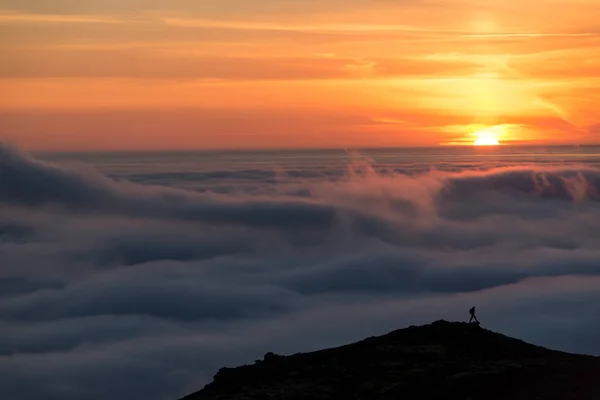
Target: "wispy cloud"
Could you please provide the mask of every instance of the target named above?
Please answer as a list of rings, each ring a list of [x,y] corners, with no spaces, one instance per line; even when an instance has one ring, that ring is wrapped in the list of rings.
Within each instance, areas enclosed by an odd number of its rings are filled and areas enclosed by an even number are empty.
[[[19,24],[61,24],[65,23],[80,24],[114,24],[131,22],[131,20],[124,19],[108,16],[82,15],[72,14],[40,14],[12,11],[4,11],[0,10],[0,24],[4,25]]]

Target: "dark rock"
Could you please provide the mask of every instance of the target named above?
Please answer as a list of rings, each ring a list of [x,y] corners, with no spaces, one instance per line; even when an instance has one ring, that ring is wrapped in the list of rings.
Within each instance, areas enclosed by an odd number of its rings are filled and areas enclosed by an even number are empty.
[[[278,359],[282,357],[272,352],[269,352],[264,355],[263,360],[265,362],[273,362],[278,360]]]
[[[482,328],[477,324],[437,321],[427,326],[415,326],[341,347],[284,357],[273,353],[266,353],[263,360],[255,365],[220,369],[213,381],[200,391],[184,398],[188,400],[218,399],[223,400],[276,400],[281,399],[300,400],[325,399],[329,400],[456,399],[515,399],[567,400],[572,399],[600,399],[600,358],[568,354],[539,347]]]

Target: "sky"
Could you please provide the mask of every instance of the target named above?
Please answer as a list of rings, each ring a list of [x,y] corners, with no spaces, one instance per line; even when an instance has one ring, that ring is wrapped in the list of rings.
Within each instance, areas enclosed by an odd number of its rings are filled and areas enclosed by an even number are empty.
[[[228,148],[424,146],[446,144],[473,144],[480,136],[496,139],[502,143],[579,144],[600,142],[600,23],[600,3],[596,0],[400,0],[396,1],[376,0],[220,0],[115,0],[93,1],[67,0],[0,0],[0,20],[0,139],[28,150],[193,149]]]

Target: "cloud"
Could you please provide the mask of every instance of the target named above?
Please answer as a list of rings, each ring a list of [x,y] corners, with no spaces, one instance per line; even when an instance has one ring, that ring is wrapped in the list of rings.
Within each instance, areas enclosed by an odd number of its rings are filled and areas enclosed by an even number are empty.
[[[121,1],[113,0],[108,0],[100,4],[82,3],[71,0],[48,1],[30,0],[25,1],[7,0],[3,5],[4,10],[22,10],[40,13],[60,13],[60,15],[77,15],[91,13],[113,14],[165,11],[191,13],[213,18],[233,15],[244,16],[254,15],[258,13],[263,14],[278,15],[292,12],[306,14],[310,14],[335,10],[342,10],[349,5],[346,1],[335,0],[326,0],[318,3],[313,1],[305,1],[287,2],[283,4],[278,0],[257,0],[252,6],[238,0],[225,0],[220,3],[215,3],[206,1],[178,0],[171,1],[161,0],[146,1],[132,0]],[[389,6],[388,1],[374,1],[354,0],[352,5],[367,8]],[[414,1],[405,1],[395,2],[393,6],[397,9],[406,5],[414,4]]]
[[[286,81],[319,80],[344,80],[368,77],[377,78],[427,76],[443,76],[472,73],[478,65],[467,61],[441,60],[417,60],[406,58],[376,58],[361,60],[346,57],[296,56],[285,56],[275,57],[262,55],[222,56],[209,56],[190,52],[189,43],[184,42],[177,45],[160,43],[135,49],[119,48],[120,43],[113,48],[95,49],[92,45],[88,48],[56,48],[31,50],[26,48],[10,49],[8,59],[0,62],[0,78],[119,78],[189,80],[263,81],[267,80]],[[207,35],[214,41],[219,32],[208,31],[199,32],[194,36]],[[365,41],[369,38],[346,35],[345,40]],[[272,34],[281,40],[283,35],[294,36],[293,32],[277,32]],[[339,35],[333,38],[315,37],[316,41],[335,40]],[[240,31],[239,36],[247,37],[253,33]],[[289,37],[291,41],[302,40],[301,37]],[[265,40],[271,39],[265,34]]]
[[[267,351],[290,353],[337,345],[415,323],[426,323],[436,319],[464,319],[467,310],[475,303],[485,326],[541,344],[564,350],[598,354],[600,270],[598,193],[600,173],[595,157],[558,164],[552,155],[529,162],[482,161],[466,152],[459,163],[420,161],[326,153],[295,159],[266,153],[257,158],[239,155],[236,163],[220,157],[180,154],[180,160],[123,155],[94,167],[66,160],[50,162],[4,145],[0,150],[0,381],[2,392],[21,399],[129,398],[172,399],[198,389],[221,367],[253,362]]]

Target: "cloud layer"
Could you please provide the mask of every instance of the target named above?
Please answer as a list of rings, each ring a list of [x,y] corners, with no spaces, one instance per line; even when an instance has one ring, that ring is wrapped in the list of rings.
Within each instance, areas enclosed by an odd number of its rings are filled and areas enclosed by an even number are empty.
[[[267,351],[289,353],[336,345],[414,323],[426,323],[438,318],[463,319],[469,307],[476,303],[484,326],[563,350],[600,354],[598,342],[600,303],[600,210],[599,205],[600,171],[595,158],[557,164],[559,157],[549,155],[530,163],[524,156],[485,160],[463,154],[460,163],[434,155],[404,159],[382,153],[370,160],[320,152],[293,155],[221,155],[199,154],[87,157],[97,168],[71,162],[43,161],[4,145],[0,150],[0,386],[15,399],[129,398],[172,399],[202,387],[221,366],[252,362]]]

